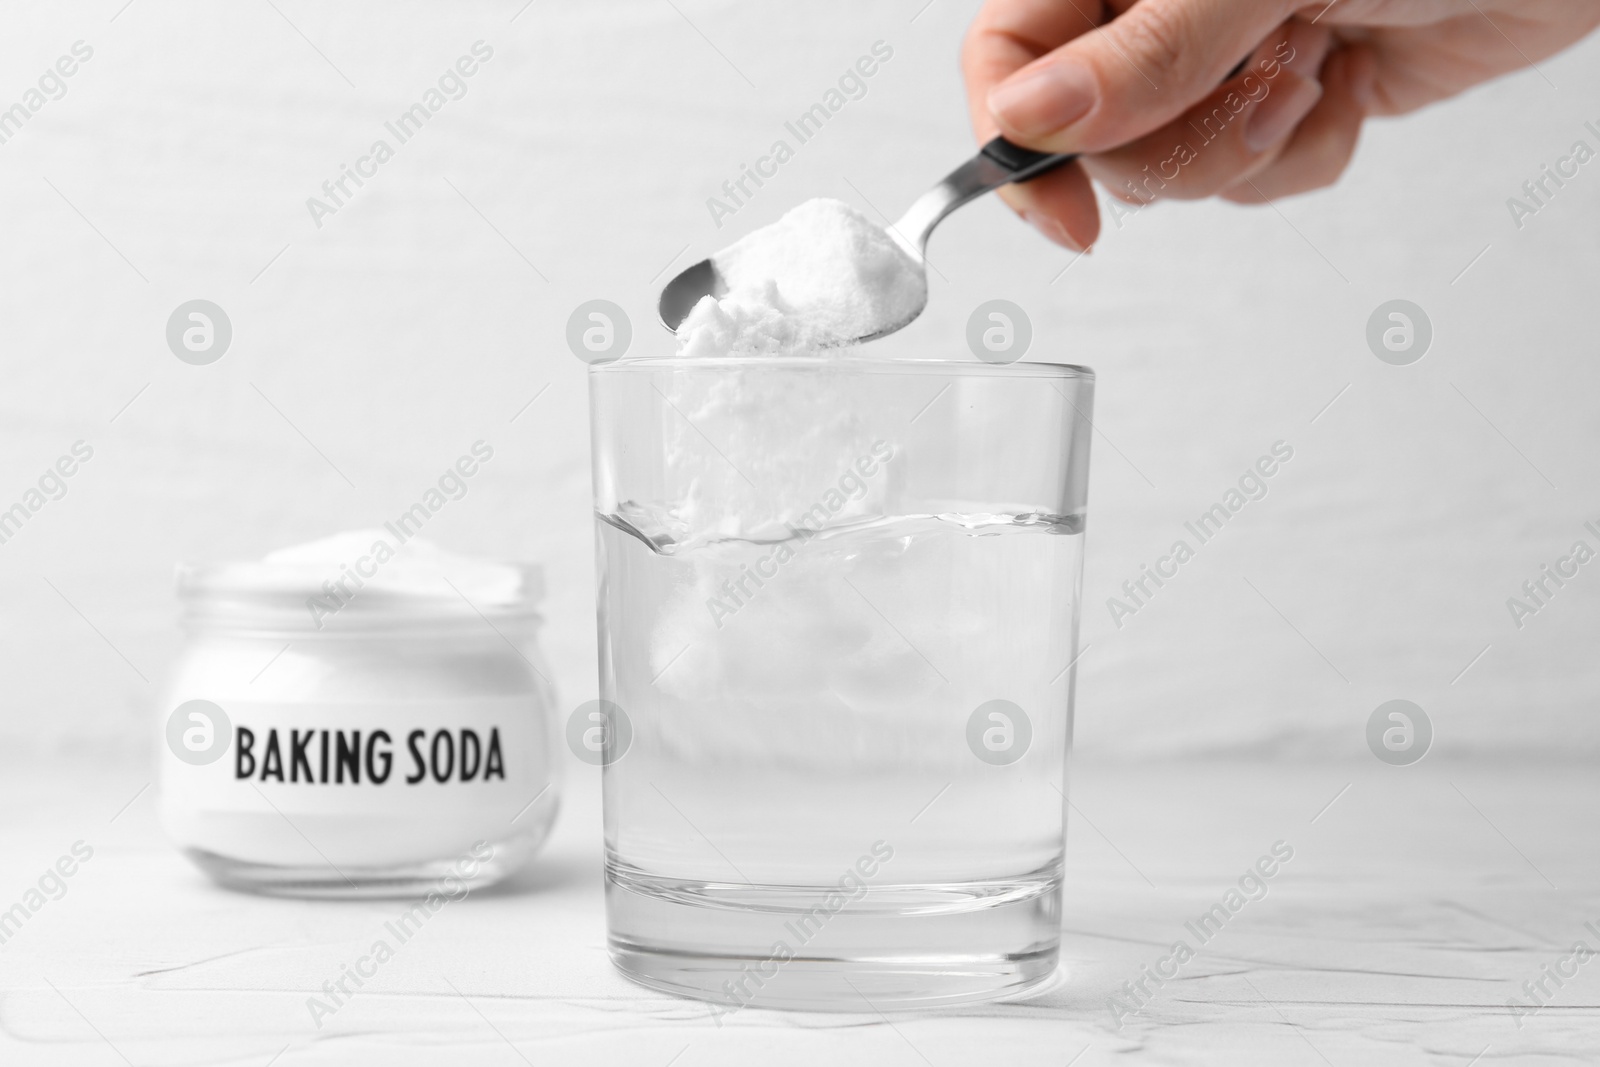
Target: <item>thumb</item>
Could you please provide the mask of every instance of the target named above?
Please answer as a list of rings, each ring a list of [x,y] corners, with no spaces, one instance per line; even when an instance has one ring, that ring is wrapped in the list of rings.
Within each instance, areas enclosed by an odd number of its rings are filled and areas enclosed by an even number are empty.
[[[988,109],[1004,136],[1027,147],[1048,152],[1098,152],[1132,141],[1169,122],[1211,93],[1232,67],[1282,22],[1295,5],[1294,0],[1141,0],[1117,18],[1021,68],[988,92]]]

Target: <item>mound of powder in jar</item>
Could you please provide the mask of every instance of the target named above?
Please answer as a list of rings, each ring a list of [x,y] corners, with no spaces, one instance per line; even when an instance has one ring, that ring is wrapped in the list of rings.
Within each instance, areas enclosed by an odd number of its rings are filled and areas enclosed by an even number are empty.
[[[800,204],[771,225],[758,229],[711,258],[729,290],[722,298],[704,296],[678,328],[678,355],[684,357],[803,354],[822,348],[835,347],[897,329],[916,317],[926,304],[927,288],[923,267],[886,232],[842,201],[816,198]]]
[[[465,606],[494,607],[518,603],[541,592],[537,568],[456,555],[419,536],[403,537],[392,527],[348,531],[268,553],[256,568],[286,581],[308,583],[314,590],[323,580],[346,582],[327,595],[339,594],[344,600],[387,601],[394,597],[430,597],[454,604],[466,598]]]

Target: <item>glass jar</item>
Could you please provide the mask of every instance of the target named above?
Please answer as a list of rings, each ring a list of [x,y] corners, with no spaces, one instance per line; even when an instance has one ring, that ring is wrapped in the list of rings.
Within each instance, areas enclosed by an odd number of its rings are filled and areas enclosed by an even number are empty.
[[[543,842],[557,813],[559,764],[552,742],[554,693],[534,642],[541,578],[536,566],[477,562],[443,554],[413,538],[405,545],[389,529],[336,538],[252,563],[179,569],[178,584],[187,638],[161,700],[161,812],[168,835],[205,873],[229,887],[287,895],[342,897],[414,894],[448,879],[467,888],[490,884],[521,867]]]

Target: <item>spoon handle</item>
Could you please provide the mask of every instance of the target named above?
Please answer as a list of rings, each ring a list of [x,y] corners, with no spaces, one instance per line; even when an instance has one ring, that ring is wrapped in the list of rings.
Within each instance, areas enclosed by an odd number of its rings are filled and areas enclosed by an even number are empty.
[[[1031,180],[1075,159],[1073,154],[1052,155],[1029,150],[998,137],[988,142],[977,154],[950,173],[936,186],[917,200],[906,213],[890,230],[890,234],[916,259],[924,258],[927,241],[934,227],[959,206],[1004,185]]]
[[[1009,182],[1014,183],[1025,182],[1041,176],[1076,159],[1077,154],[1052,154],[1035,151],[1017,145],[998,135],[984,146],[979,153],[1012,173]]]

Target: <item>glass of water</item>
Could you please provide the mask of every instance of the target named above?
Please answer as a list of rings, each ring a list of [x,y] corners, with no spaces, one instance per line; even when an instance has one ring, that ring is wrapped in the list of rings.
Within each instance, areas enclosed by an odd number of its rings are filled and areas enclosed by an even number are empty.
[[[1093,383],[1091,370],[1063,365],[815,358],[631,359],[590,368],[597,545],[602,748],[609,945],[616,966],[639,983],[715,1002],[717,1012],[751,1006],[863,1011],[949,1004],[1015,994],[1048,979],[1057,965],[1067,783]]]

